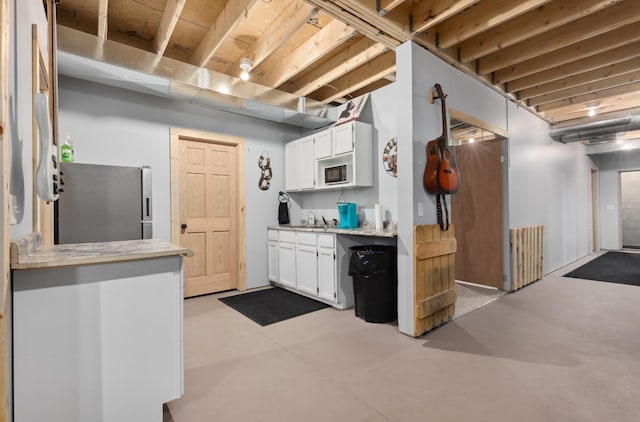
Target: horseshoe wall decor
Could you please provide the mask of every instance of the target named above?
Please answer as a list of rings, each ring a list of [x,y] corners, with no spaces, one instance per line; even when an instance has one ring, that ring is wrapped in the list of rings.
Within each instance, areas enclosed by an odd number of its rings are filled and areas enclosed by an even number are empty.
[[[270,186],[270,181],[272,177],[272,171],[270,162],[270,158],[267,152],[263,151],[259,158],[258,164],[261,170],[261,176],[258,185],[261,190],[268,190]]]

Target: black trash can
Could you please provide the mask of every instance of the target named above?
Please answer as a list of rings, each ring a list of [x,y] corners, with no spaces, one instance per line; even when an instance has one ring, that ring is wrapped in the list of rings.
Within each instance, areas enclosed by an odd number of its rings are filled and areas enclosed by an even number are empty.
[[[397,257],[396,246],[368,245],[366,246],[356,246],[350,248],[351,253],[348,273],[353,279],[355,302],[355,315],[368,322],[383,323],[397,320]]]

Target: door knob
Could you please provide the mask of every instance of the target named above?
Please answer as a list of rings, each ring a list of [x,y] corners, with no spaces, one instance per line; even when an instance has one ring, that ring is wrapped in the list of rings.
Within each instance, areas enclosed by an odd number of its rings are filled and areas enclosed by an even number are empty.
[[[183,223],[181,225],[181,229],[184,230],[187,228],[187,224]]]

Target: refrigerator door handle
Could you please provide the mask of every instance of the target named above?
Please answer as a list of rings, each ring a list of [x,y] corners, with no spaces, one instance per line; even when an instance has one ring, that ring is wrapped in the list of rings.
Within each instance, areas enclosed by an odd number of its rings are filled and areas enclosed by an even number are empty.
[[[141,168],[142,180],[142,213],[143,211],[142,220],[145,221],[152,221],[152,189],[151,168],[148,166],[144,166]]]

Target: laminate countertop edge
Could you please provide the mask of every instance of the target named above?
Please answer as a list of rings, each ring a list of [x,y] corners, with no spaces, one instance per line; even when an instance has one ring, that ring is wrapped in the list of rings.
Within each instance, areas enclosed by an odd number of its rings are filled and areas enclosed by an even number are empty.
[[[152,239],[72,244],[66,244],[47,246],[41,245],[41,233],[31,233],[11,241],[11,269],[18,270],[97,264],[148,259],[180,255],[185,256],[192,256],[193,252],[189,249],[164,241]]]
[[[397,229],[390,229],[376,230],[375,228],[361,227],[354,229],[343,229],[332,226],[288,226],[269,226],[268,230],[296,231],[322,233],[330,233],[342,235],[381,237],[393,238],[397,237]]]

